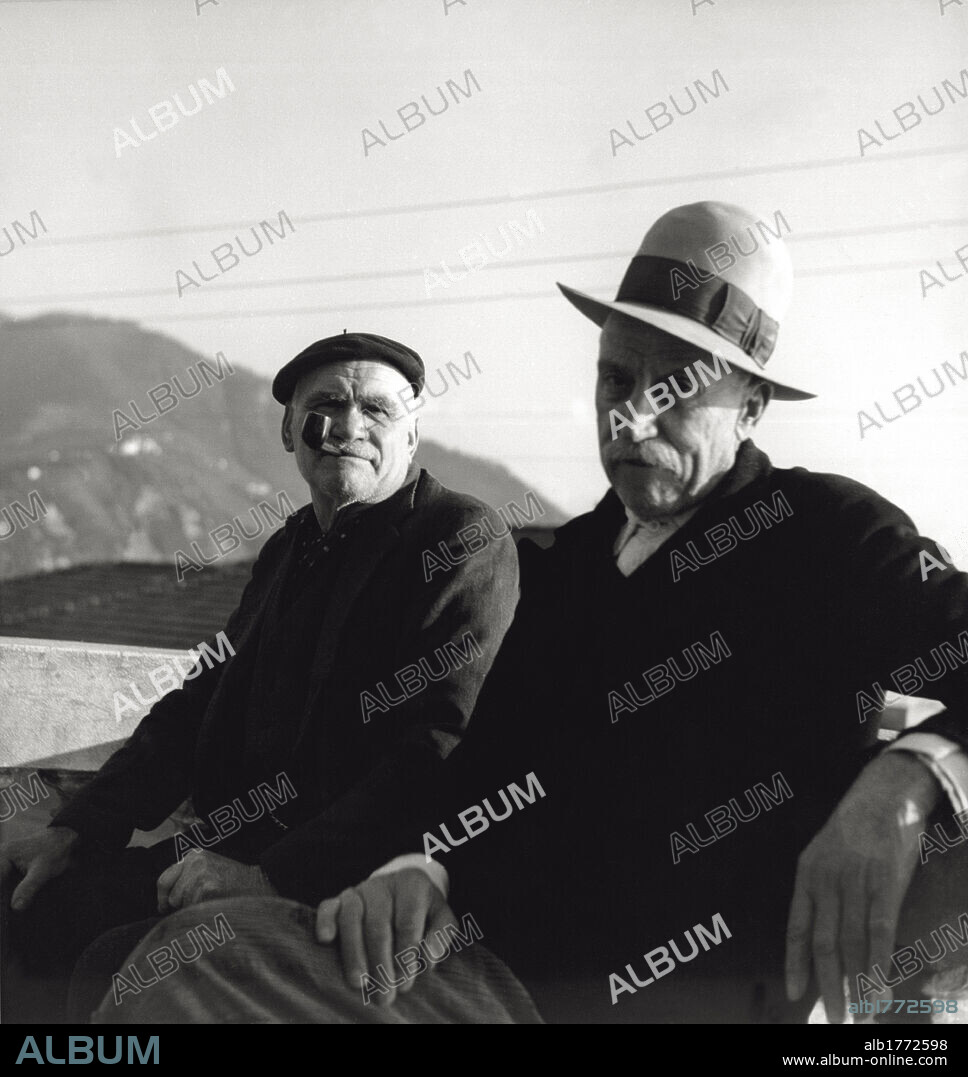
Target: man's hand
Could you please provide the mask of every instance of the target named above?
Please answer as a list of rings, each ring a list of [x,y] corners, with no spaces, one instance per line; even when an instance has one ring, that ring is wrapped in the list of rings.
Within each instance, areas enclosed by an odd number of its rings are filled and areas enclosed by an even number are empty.
[[[863,771],[825,825],[800,856],[788,922],[786,954],[787,994],[792,1001],[800,998],[806,989],[813,965],[829,1022],[840,1023],[844,1017],[843,977],[847,977],[851,1001],[857,1001],[857,974],[862,972],[874,979],[873,964],[885,971],[892,954],[900,910],[919,856],[918,836],[943,793],[929,769],[911,755],[894,750],[875,759]]]
[[[342,892],[338,897],[324,900],[317,906],[316,937],[320,943],[331,943],[339,936],[344,975],[350,990],[359,991],[363,974],[368,973],[379,983],[385,983],[378,966],[394,977],[392,962],[395,954],[418,943],[427,936],[453,922],[454,916],[442,893],[419,867],[406,869],[375,877]],[[396,990],[387,983],[390,992],[377,996],[378,1005],[390,1005],[395,1001]],[[398,989],[402,992],[410,991],[413,981],[409,979]]]
[[[38,833],[10,843],[0,850],[0,879],[6,880],[16,870],[25,876],[13,892],[11,906],[16,911],[21,911],[29,907],[35,896],[47,882],[63,873],[70,866],[73,849],[79,837],[77,832],[67,827],[49,827]]]
[[[258,865],[247,865],[207,851],[192,850],[183,860],[167,868],[157,879],[158,912],[166,913],[211,899],[247,895],[278,895]]]

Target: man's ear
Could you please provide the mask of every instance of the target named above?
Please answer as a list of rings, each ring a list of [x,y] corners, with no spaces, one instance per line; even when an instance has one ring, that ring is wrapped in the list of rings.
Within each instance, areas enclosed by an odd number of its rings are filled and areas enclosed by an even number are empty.
[[[285,407],[284,415],[282,420],[281,431],[282,442],[286,452],[291,453],[295,451],[291,427],[293,412],[291,405],[287,404]]]
[[[759,378],[748,392],[738,418],[737,430],[740,440],[748,438],[762,417],[773,395],[773,385]]]
[[[411,429],[408,436],[409,459],[412,461],[418,447],[419,441],[419,419],[415,418]]]

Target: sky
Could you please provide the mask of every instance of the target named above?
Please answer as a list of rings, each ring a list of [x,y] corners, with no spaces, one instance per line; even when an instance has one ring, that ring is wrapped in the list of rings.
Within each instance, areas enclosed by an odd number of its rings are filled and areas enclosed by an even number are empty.
[[[968,277],[953,252],[968,245],[968,99],[959,96],[968,62],[968,0],[882,0],[878,2],[738,0],[442,0],[220,0],[196,9],[196,0],[0,0],[0,31],[7,46],[0,70],[0,229],[39,213],[47,230],[0,259],[0,312],[20,318],[60,309],[140,322],[201,352],[269,375],[313,340],[347,329],[383,333],[417,348],[431,371],[472,353],[480,370],[425,407],[421,433],[450,447],[501,461],[573,515],[588,510],[606,489],[597,454],[593,399],[598,330],[558,294],[556,280],[610,298],[651,221],[674,205],[707,199],[737,203],[770,221],[781,211],[796,275],[793,302],[769,368],[786,381],[821,394],[815,402],[771,404],[755,438],[776,464],[850,475],[902,506],[924,532],[954,547],[968,528],[964,483],[968,381],[945,377],[946,391],[893,422],[861,431],[857,412],[899,414],[892,391],[948,363],[960,371],[967,346]],[[711,87],[716,70],[728,89],[645,139],[613,148],[610,129],[648,131],[645,109],[700,80]],[[115,132],[156,131],[147,110],[177,94],[188,107],[202,78],[217,86],[221,68],[235,87],[141,144]],[[253,248],[250,226],[290,217],[294,230],[218,275],[210,251],[239,235]],[[449,79],[470,93],[406,133],[396,112],[424,95],[437,109]],[[460,279],[426,278],[425,269],[464,274],[458,250],[483,239],[501,253],[503,229],[512,249]],[[902,131],[891,111],[920,94],[932,108],[945,78],[955,87],[943,110]],[[193,259],[213,281],[177,291],[176,272],[194,273]],[[954,279],[922,293],[922,268],[940,278],[939,259]],[[859,128],[879,139],[860,152]]]

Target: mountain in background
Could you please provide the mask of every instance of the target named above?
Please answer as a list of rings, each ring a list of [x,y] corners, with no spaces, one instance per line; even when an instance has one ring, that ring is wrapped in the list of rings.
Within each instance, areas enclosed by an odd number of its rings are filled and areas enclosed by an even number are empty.
[[[171,562],[195,540],[209,557],[214,552],[208,533],[238,516],[248,531],[258,530],[250,513],[261,501],[276,509],[283,490],[296,507],[308,501],[308,490],[279,443],[280,408],[271,396],[269,379],[237,366],[227,355],[233,374],[214,357],[200,355],[164,334],[147,331],[132,322],[67,314],[50,314],[25,320],[0,319],[0,579],[94,562]],[[497,508],[514,499],[525,511],[528,487],[501,464],[422,441],[417,460],[447,487],[473,495]],[[153,406],[147,392],[174,376],[188,395],[200,381],[202,389],[174,407]],[[534,491],[546,513],[534,523],[551,528],[567,518],[538,491]],[[253,559],[265,535],[228,554],[226,560]],[[116,440],[114,411],[121,409],[139,430],[121,420],[121,441]],[[39,515],[38,495],[47,511],[33,524],[28,517]],[[141,424],[131,406],[132,400],[146,420]],[[18,501],[27,515],[9,509]]]

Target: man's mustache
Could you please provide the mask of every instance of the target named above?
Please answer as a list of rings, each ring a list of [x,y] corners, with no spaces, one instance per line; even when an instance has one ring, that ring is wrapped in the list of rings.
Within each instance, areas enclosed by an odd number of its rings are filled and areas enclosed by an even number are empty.
[[[629,447],[619,447],[613,444],[607,454],[607,458],[610,463],[630,463],[635,465],[662,468],[669,470],[676,470],[676,464],[672,454],[667,453],[653,445],[644,446],[638,449]]]
[[[375,458],[368,454],[358,450],[352,450],[347,446],[331,442],[327,442],[320,451],[325,454],[332,455],[355,458],[370,462]]]
[[[350,442],[345,442],[331,438],[327,438],[319,446],[313,446],[317,452],[327,455],[356,458],[370,462],[375,459],[375,455],[363,447]]]

